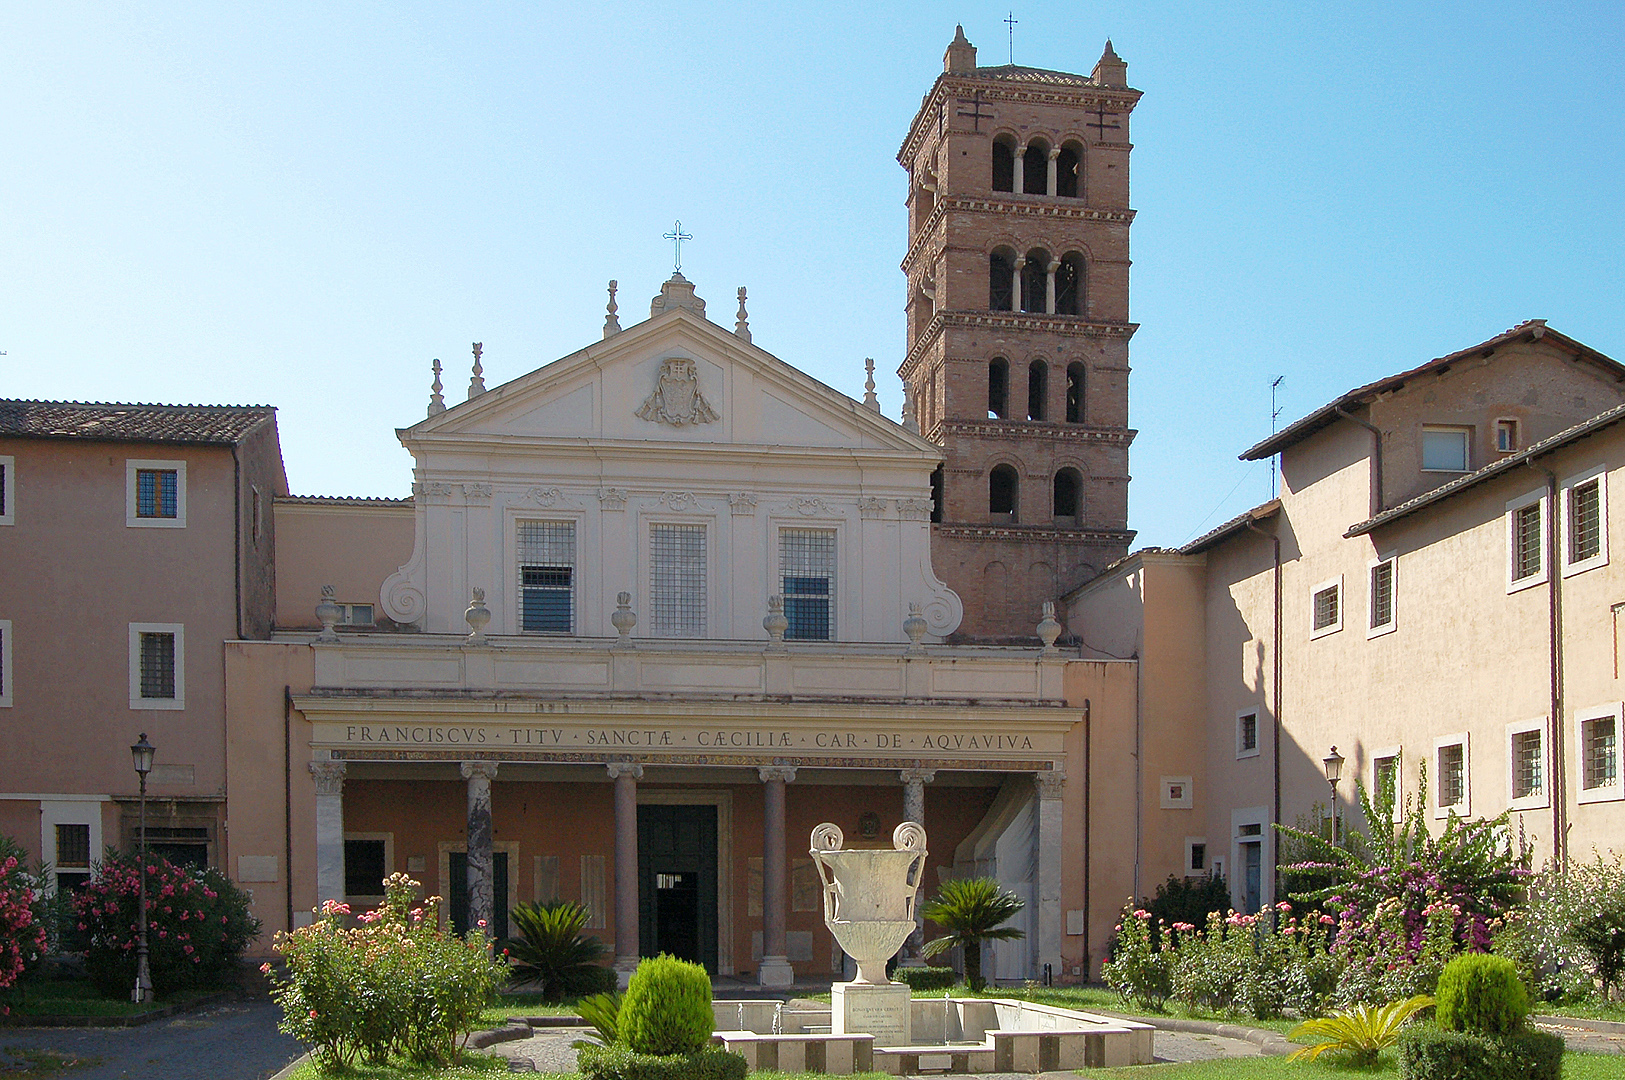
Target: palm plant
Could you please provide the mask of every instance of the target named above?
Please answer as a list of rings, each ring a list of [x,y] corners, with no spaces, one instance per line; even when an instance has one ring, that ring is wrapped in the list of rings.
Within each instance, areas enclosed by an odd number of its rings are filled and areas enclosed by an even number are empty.
[[[588,979],[608,948],[597,938],[582,934],[591,916],[583,905],[566,900],[542,904],[520,904],[513,909],[509,918],[521,935],[504,943],[509,961],[519,980],[537,983],[545,1000],[559,1001]]]
[[[936,956],[956,946],[963,947],[966,982],[972,992],[979,992],[986,984],[982,975],[981,943],[988,940],[1019,940],[1025,935],[1019,928],[1004,925],[1024,908],[1025,902],[1014,894],[1002,890],[996,880],[989,878],[952,879],[942,884],[935,899],[921,909],[924,918],[941,926],[947,933],[926,943],[923,951],[926,958]]]
[[[1378,1007],[1363,1005],[1337,1015],[1303,1021],[1288,1034],[1294,1038],[1300,1035],[1320,1035],[1327,1041],[1299,1048],[1289,1057],[1289,1061],[1313,1061],[1325,1052],[1347,1051],[1356,1066],[1369,1067],[1375,1064],[1381,1051],[1395,1043],[1403,1026],[1418,1012],[1434,1004],[1434,997],[1418,995]]]

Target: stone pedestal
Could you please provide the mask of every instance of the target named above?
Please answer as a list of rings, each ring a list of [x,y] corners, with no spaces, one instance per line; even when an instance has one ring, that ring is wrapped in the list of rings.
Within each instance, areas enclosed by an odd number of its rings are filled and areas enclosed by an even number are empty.
[[[895,983],[882,984],[853,982],[832,984],[832,1033],[836,1035],[869,1034],[873,1036],[875,1047],[911,1045],[911,992],[907,985]]]

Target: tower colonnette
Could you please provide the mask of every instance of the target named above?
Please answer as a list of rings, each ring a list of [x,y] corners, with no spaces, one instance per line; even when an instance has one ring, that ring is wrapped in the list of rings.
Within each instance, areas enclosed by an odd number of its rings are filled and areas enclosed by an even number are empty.
[[[1126,66],[1109,43],[1090,76],[1012,65],[977,67],[976,51],[959,28],[944,57],[944,68],[911,124],[897,160],[908,171],[907,352],[899,372],[909,393],[905,419],[943,448],[945,464],[933,481],[933,564],[966,604],[961,639],[991,641],[1031,639],[1041,604],[1086,580],[1126,552],[1133,534],[1127,529],[1129,340],[1137,326],[1129,321],[1129,117],[1141,94],[1126,84]]]

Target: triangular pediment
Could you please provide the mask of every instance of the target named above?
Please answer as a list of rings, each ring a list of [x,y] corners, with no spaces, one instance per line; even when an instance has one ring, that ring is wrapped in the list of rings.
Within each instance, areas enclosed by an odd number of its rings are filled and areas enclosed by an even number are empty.
[[[936,455],[938,449],[880,414],[685,308],[666,312],[461,403],[400,432],[404,443],[503,440],[629,443],[858,449]]]

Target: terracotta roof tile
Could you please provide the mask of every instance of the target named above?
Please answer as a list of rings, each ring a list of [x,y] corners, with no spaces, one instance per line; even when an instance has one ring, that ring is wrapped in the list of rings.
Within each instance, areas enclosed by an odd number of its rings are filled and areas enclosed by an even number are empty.
[[[217,445],[236,445],[258,425],[275,418],[274,406],[175,405],[69,402],[0,399],[0,437],[99,440],[103,441]]]

